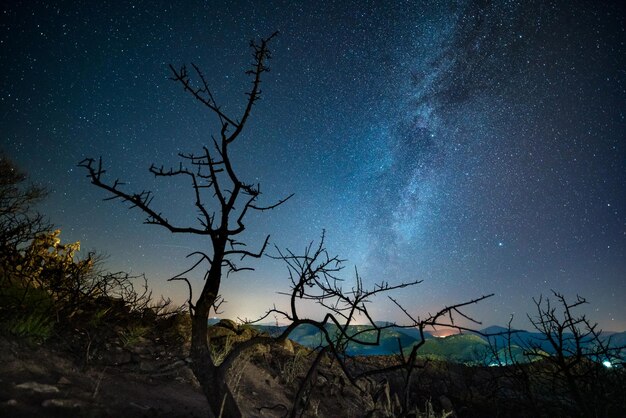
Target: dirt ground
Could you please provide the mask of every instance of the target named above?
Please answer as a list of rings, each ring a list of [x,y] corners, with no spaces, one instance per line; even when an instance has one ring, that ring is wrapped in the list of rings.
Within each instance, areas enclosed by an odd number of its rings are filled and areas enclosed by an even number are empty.
[[[50,346],[32,346],[10,337],[0,336],[0,416],[5,417],[203,417],[211,417],[207,402],[183,356],[165,356],[149,342],[134,348],[135,353],[112,351],[104,354],[99,362],[83,367],[68,353]],[[296,375],[303,371],[304,364],[296,364],[292,346],[287,349],[281,346],[271,348],[267,346],[243,356],[234,366],[229,381],[245,417],[284,417],[298,386]],[[327,370],[325,376],[318,376],[315,394],[309,401],[310,406],[306,416],[336,416],[346,417],[361,416],[370,405],[356,391],[335,380],[334,371]]]
[[[121,366],[95,366],[81,370],[66,354],[42,347],[33,347],[0,337],[0,417],[62,417],[75,416],[98,417],[156,417],[208,417],[208,405],[184,361],[158,370],[142,370],[135,365]]]

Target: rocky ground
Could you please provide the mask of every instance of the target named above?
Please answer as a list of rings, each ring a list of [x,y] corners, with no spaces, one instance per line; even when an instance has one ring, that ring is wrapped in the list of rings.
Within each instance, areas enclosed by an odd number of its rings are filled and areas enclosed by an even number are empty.
[[[63,417],[74,416],[97,417],[210,417],[207,403],[189,367],[184,346],[172,349],[154,339],[141,337],[128,346],[109,343],[89,354],[91,360],[85,365],[84,353],[68,352],[63,343],[36,345],[6,335],[0,337],[0,417]],[[244,354],[234,367],[230,383],[246,417],[283,417],[290,405],[311,358],[309,350],[289,342],[271,347],[262,346]],[[307,400],[309,413],[305,416],[363,416],[366,411],[375,409],[371,395],[361,393],[346,382],[337,368],[326,364],[315,379],[316,388]],[[246,337],[242,332],[224,327],[216,327],[214,338],[226,340]]]
[[[156,328],[143,336],[129,337],[123,329],[113,330],[110,336],[94,345],[83,345],[58,337],[43,344],[36,344],[14,337],[0,334],[0,417],[211,417],[207,403],[189,367],[188,347],[179,334],[164,338],[173,326],[163,329]],[[470,367],[453,363],[424,360],[411,373],[409,417],[459,417],[468,418],[494,416],[521,417],[541,417],[576,416],[563,412],[558,403],[550,409],[530,410],[517,384],[506,376],[507,368]],[[253,348],[241,355],[231,370],[229,383],[245,417],[285,417],[313,358],[312,351],[288,340],[284,343]],[[400,400],[405,390],[404,379],[406,375],[399,371],[372,375],[359,381],[360,390],[350,384],[336,362],[323,361],[313,378],[313,388],[299,406],[307,405],[303,417],[394,417],[403,409]],[[218,358],[234,344],[251,337],[259,331],[225,320],[211,328],[213,359]],[[398,359],[391,356],[372,356],[350,360],[347,364],[354,373],[397,365]],[[86,337],[82,333],[80,341],[84,343]]]
[[[153,333],[133,340],[111,338],[98,345],[75,349],[81,345],[58,341],[37,345],[12,337],[0,336],[0,416],[15,417],[118,417],[210,417],[208,405],[189,367],[186,344],[173,344]],[[244,353],[232,368],[229,383],[245,417],[284,417],[293,403],[296,393],[313,357],[312,351],[288,340],[271,346],[259,346]],[[360,390],[350,384],[336,363],[323,361],[315,375],[311,392],[303,401],[306,405],[305,417],[393,417],[401,408],[398,394],[403,392],[403,375],[397,372],[377,375],[359,381]],[[455,416],[455,410],[461,412],[459,394],[467,394],[470,387],[476,385],[475,378],[483,379],[475,371],[463,378],[465,367],[446,364],[430,363],[421,365],[415,372],[421,385],[411,388],[415,402],[424,414],[412,416]],[[233,344],[251,337],[257,331],[226,320],[211,328],[211,337],[215,345],[213,355],[218,357]],[[392,366],[397,360],[390,356],[362,358],[348,364],[354,372]],[[426,410],[433,406],[437,414],[429,415]],[[124,335],[118,329],[111,335]],[[461,413],[457,416],[481,416]]]
[[[136,417],[166,416],[171,417],[207,417],[207,404],[183,358],[155,352],[148,352],[148,347],[156,348],[148,342],[136,346],[133,351],[112,349],[98,364],[84,368],[79,366],[73,358],[66,353],[46,347],[33,347],[15,340],[0,336],[0,416],[13,417],[66,417],[70,416],[111,417],[115,416]]]

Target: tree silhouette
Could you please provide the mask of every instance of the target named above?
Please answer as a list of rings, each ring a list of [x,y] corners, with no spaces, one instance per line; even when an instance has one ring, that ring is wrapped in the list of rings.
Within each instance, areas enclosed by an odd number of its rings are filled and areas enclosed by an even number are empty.
[[[245,127],[254,105],[261,97],[261,76],[270,69],[266,62],[272,57],[267,44],[275,37],[277,33],[250,44],[253,54],[253,64],[246,73],[252,77],[252,84],[242,116],[238,120],[224,113],[215,100],[206,78],[198,66],[192,63],[193,82],[186,66],[177,69],[170,65],[173,80],[214,115],[219,123],[219,134],[210,147],[205,145],[199,154],[178,154],[183,161],[175,168],[151,166],[148,170],[157,178],[185,177],[189,179],[194,193],[194,204],[198,214],[196,225],[178,225],[153,206],[153,193],[147,189],[136,193],[125,191],[121,180],[105,181],[102,159],[87,158],[78,164],[86,170],[91,183],[107,191],[111,195],[106,200],[119,199],[146,213],[145,223],[160,226],[174,233],[184,233],[206,236],[210,239],[211,249],[189,253],[198,259],[186,270],[169,280],[186,282],[189,292],[188,302],[192,325],[190,356],[192,370],[199,382],[215,416],[240,417],[242,413],[227,382],[228,373],[242,351],[259,344],[270,344],[283,341],[300,325],[313,325],[322,334],[322,340],[314,359],[296,394],[291,407],[284,406],[290,416],[295,417],[304,411],[319,365],[329,359],[339,365],[349,382],[361,390],[358,379],[377,373],[373,370],[360,376],[354,374],[347,365],[345,350],[348,344],[378,345],[382,329],[390,327],[377,325],[368,312],[367,305],[375,295],[419,284],[420,280],[391,284],[384,281],[367,290],[357,272],[354,287],[345,290],[336,274],[342,269],[342,261],[336,256],[330,256],[324,245],[324,235],[317,246],[309,245],[302,254],[278,250],[276,258],[284,261],[289,269],[291,284],[288,309],[271,308],[262,318],[272,315],[281,316],[290,323],[279,336],[259,335],[238,343],[217,362],[210,354],[210,335],[207,322],[212,309],[216,313],[222,301],[219,291],[223,275],[253,268],[235,264],[247,258],[259,258],[264,254],[269,242],[268,235],[257,252],[251,251],[236,238],[246,229],[246,216],[253,211],[267,211],[285,203],[292,195],[267,205],[261,205],[258,201],[261,194],[260,186],[246,183],[241,180],[231,162],[230,149]],[[460,309],[489,297],[484,296],[470,302],[454,305],[419,323],[421,327],[446,325],[437,320],[445,315],[461,314]],[[315,302],[325,311],[322,321],[300,316],[298,306],[301,301]],[[202,290],[194,301],[192,286],[186,274],[207,263]],[[358,315],[366,319],[370,327],[354,332],[351,326]],[[413,369],[416,347],[408,360],[395,369]]]
[[[578,296],[574,302],[569,301],[560,293],[553,291],[555,304],[548,298],[533,299],[536,309],[536,316],[527,315],[533,327],[541,336],[538,341],[531,341],[524,347],[526,355],[542,359],[551,370],[549,374],[551,387],[569,395],[574,402],[580,416],[612,416],[615,399],[619,399],[622,390],[615,391],[623,384],[615,385],[620,379],[612,382],[615,372],[608,371],[600,364],[604,361],[623,361],[619,353],[625,348],[612,345],[610,337],[606,341],[602,336],[597,323],[592,323],[586,316],[575,312],[577,308],[587,303],[585,298]],[[554,353],[546,353],[546,349]]]
[[[178,69],[171,65],[172,80],[182,85],[183,89],[215,115],[219,124],[219,136],[212,138],[212,145],[203,147],[199,154],[178,154],[182,160],[178,167],[167,169],[153,165],[148,170],[157,178],[187,177],[191,183],[195,197],[194,204],[198,213],[196,225],[178,225],[168,219],[166,215],[154,208],[152,191],[144,190],[136,193],[125,191],[121,181],[106,182],[101,158],[97,161],[89,157],[78,164],[87,170],[91,183],[109,192],[112,196],[108,199],[120,199],[143,211],[146,215],[145,223],[161,226],[174,233],[186,233],[209,237],[211,244],[210,251],[196,251],[189,255],[199,258],[189,269],[171,279],[185,281],[189,288],[188,304],[192,321],[191,353],[192,363],[191,367],[203,390],[214,413],[232,417],[241,415],[225,378],[229,362],[216,365],[210,357],[207,334],[211,308],[215,311],[221,302],[220,287],[224,272],[228,273],[252,269],[235,263],[246,258],[258,258],[262,256],[270,240],[268,235],[257,252],[247,250],[245,244],[237,240],[237,236],[244,232],[246,216],[253,211],[264,211],[272,209],[284,203],[290,196],[264,207],[258,203],[261,193],[260,186],[246,183],[240,179],[231,162],[230,147],[243,131],[250,116],[254,105],[261,97],[261,76],[269,70],[267,63],[271,56],[268,45],[277,33],[266,38],[250,42],[253,58],[252,67],[245,73],[252,77],[252,86],[247,94],[247,101],[241,116],[237,119],[226,114],[215,100],[206,78],[198,66],[192,63],[194,81],[185,65]],[[203,287],[197,299],[193,300],[191,283],[184,275],[199,267],[203,262],[208,264]]]
[[[490,341],[494,361],[503,368],[500,379],[514,382],[521,393],[520,402],[525,403],[524,407],[535,412],[544,411],[566,412],[568,416],[617,416],[617,411],[623,411],[624,373],[624,346],[613,343],[611,337],[604,335],[597,325],[585,315],[576,311],[589,302],[579,295],[571,302],[563,294],[553,291],[552,298],[542,296],[533,299],[536,311],[534,315],[526,315],[536,333],[522,339],[523,332],[512,330],[510,320],[505,339],[498,344],[496,338]]]

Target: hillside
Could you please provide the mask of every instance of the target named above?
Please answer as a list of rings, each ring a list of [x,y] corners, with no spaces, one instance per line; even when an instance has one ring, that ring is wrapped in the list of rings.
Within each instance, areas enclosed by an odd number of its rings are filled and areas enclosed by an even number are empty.
[[[419,350],[418,355],[437,359],[469,364],[484,364],[488,355],[489,349],[487,341],[484,339],[475,335],[467,334],[459,334],[446,337],[427,340]]]

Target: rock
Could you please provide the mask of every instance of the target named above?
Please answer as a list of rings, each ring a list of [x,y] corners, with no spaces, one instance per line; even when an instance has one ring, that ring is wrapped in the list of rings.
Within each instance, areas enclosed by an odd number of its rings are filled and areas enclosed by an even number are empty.
[[[139,369],[142,371],[147,372],[153,372],[159,369],[159,364],[149,361],[141,361],[139,365]]]
[[[186,362],[183,360],[178,360],[168,366],[167,367],[166,369],[171,369],[178,368],[184,366],[186,366]]]
[[[133,354],[142,355],[151,355],[153,352],[153,348],[147,345],[141,344],[140,346],[139,344],[131,347],[129,349]]]
[[[283,349],[292,354],[294,354],[294,348],[293,343],[290,339],[286,339],[279,343],[279,344]]]
[[[82,407],[82,402],[80,400],[72,399],[47,399],[42,402],[42,406],[46,408],[54,407],[55,408],[64,408],[73,409]]]
[[[439,402],[443,410],[447,412],[453,412],[454,414],[454,408],[451,401],[447,396],[443,395],[442,394],[439,398]]]
[[[215,325],[208,328],[208,337],[212,339],[215,339],[227,337],[236,337],[237,333],[234,331],[230,329],[216,325]]]
[[[120,365],[129,363],[132,361],[132,357],[131,353],[118,347],[115,350],[102,353],[101,359],[104,364],[111,365]]]
[[[7,401],[6,400],[5,405],[10,406],[16,406],[18,405],[18,401],[14,399],[11,399]]]
[[[57,381],[57,385],[67,385],[71,384],[71,381],[68,379],[64,377],[62,377]]]
[[[31,390],[38,393],[58,393],[60,390],[56,386],[34,382],[25,382],[20,384],[16,385],[16,388],[21,389],[27,390]]]
[[[239,335],[241,340],[245,341],[250,339],[258,335],[257,331],[251,328],[247,327],[247,328],[240,329],[240,331]]]
[[[228,319],[221,319],[219,323],[214,326],[225,328],[236,332],[238,328],[238,327],[235,321]]]

